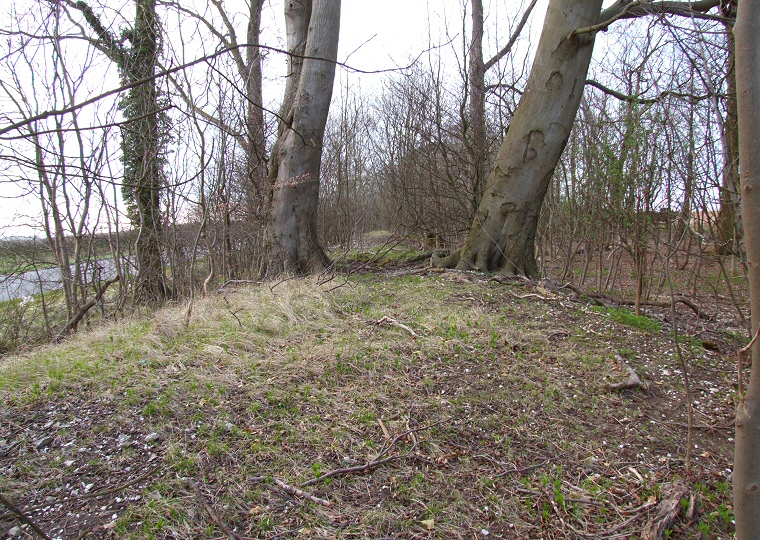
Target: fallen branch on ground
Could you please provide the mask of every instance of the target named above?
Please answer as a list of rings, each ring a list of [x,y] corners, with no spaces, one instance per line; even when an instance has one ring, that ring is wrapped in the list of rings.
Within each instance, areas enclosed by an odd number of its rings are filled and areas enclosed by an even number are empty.
[[[101,299],[110,285],[120,280],[118,274],[117,276],[104,282],[94,299],[93,299],[80,309],[80,311],[70,320],[52,341],[53,345],[62,341],[68,334],[84,317]]]
[[[188,478],[186,481],[189,486],[193,489],[199,501],[211,518],[214,523],[232,540],[241,540],[241,538],[229,529],[220,519],[215,513],[208,503],[197,485],[193,480]]]
[[[647,385],[643,383],[637,374],[626,362],[620,354],[616,354],[615,358],[620,367],[627,372],[628,376],[627,380],[619,383],[605,385],[605,389],[610,392],[636,388],[647,389]]]
[[[0,493],[0,502],[10,510],[24,523],[30,526],[38,535],[46,540],[51,540],[49,536],[43,532],[35,522],[23,512],[19,509],[9,500],[5,496]]]
[[[536,293],[528,293],[521,295],[520,295],[510,292],[509,294],[515,298],[520,299],[525,299],[533,297],[546,301],[551,299]]]
[[[317,497],[310,493],[289,485],[285,483],[281,480],[275,478],[274,481],[276,485],[277,485],[285,491],[290,494],[298,497],[307,499],[322,505],[326,507],[330,507],[331,505],[330,501]]]
[[[420,337],[413,329],[406,325],[388,316],[385,316],[374,323],[377,325],[381,325],[388,324],[402,329],[410,333],[413,338]]]
[[[656,518],[643,529],[641,540],[663,540],[665,536],[665,532],[671,528],[681,509],[681,499],[685,497],[690,491],[685,484],[679,483],[674,483],[664,490],[665,496],[658,506]]]
[[[324,481],[334,476],[353,474],[363,472],[380,466],[395,460],[406,457],[410,454],[400,455],[395,455],[384,458],[381,457],[388,453],[395,445],[401,439],[413,433],[429,429],[437,424],[410,429],[405,431],[398,435],[379,453],[375,457],[375,458],[366,464],[334,470],[302,483],[300,487],[308,487]]]
[[[261,281],[253,280],[228,280],[215,292],[220,293],[230,285],[241,285],[246,284],[261,285],[262,283]]]
[[[596,293],[585,291],[570,283],[563,286],[581,296],[590,299],[593,303],[602,307],[609,307],[612,305],[635,306],[635,301],[619,299],[613,297],[602,293]],[[705,320],[710,320],[714,319],[715,315],[709,315],[702,312],[695,302],[688,298],[682,296],[672,299],[675,304],[682,304],[690,308],[696,314],[698,318]],[[670,308],[672,302],[668,301],[659,302],[655,301],[643,301],[638,305],[663,308]]]

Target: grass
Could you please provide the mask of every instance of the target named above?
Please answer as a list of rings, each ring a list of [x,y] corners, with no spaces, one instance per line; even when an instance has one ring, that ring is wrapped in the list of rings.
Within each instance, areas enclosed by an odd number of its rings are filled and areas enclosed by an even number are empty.
[[[363,275],[346,278],[342,287],[316,285],[313,279],[292,280],[198,301],[188,327],[183,324],[184,306],[168,308],[81,333],[56,347],[45,347],[0,361],[0,397],[7,405],[0,428],[0,489],[25,509],[52,498],[80,496],[87,485],[91,492],[137,482],[99,498],[67,500],[30,513],[52,537],[75,538],[88,526],[96,538],[218,538],[224,536],[186,479],[193,479],[218,519],[245,538],[468,538],[488,536],[494,538],[577,538],[572,528],[601,535],[631,517],[623,514],[660,494],[660,487],[682,476],[685,432],[675,426],[685,413],[669,337],[637,320],[608,313],[587,313],[568,302],[516,299],[527,289],[457,273],[428,276]],[[732,451],[723,431],[703,431],[693,479],[699,503],[697,519],[675,523],[673,537],[730,536],[730,490],[724,488]],[[658,394],[605,392],[604,383],[623,379],[613,355],[622,349],[631,366],[649,375]],[[703,397],[701,422],[723,424],[731,421],[730,382],[718,376],[710,382],[723,390]],[[302,488],[331,506],[287,493],[274,480],[296,487],[312,479],[325,480]],[[330,471],[370,463],[380,455],[395,459],[367,470],[325,478]],[[617,532],[631,535],[655,514],[652,507]],[[417,337],[395,324],[377,324],[385,315],[415,330]],[[52,437],[48,447],[35,449],[42,437]]]
[[[602,313],[609,316],[617,323],[637,329],[643,332],[648,332],[654,334],[661,332],[663,326],[657,321],[645,316],[638,316],[629,309],[623,308],[608,308],[595,306],[591,309],[598,313]]]

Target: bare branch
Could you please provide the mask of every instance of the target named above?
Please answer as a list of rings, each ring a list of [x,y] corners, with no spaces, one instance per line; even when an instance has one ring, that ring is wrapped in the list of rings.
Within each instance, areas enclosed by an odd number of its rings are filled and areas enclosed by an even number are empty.
[[[136,80],[78,103],[65,108],[49,110],[19,121],[0,129],[0,136],[12,131],[50,117],[65,115],[92,104],[108,97],[152,81],[178,72],[201,63],[214,59],[230,52],[233,48],[225,48],[218,51],[162,71],[144,78]],[[234,48],[255,47],[303,59],[317,60],[329,62],[355,73],[374,74],[403,71],[413,66],[426,50],[418,56],[412,63],[405,67],[376,70],[363,70],[339,61],[334,61],[323,57],[300,55],[278,48],[262,45],[242,44]]]
[[[531,4],[527,8],[517,27],[510,38],[508,42],[500,51],[484,64],[484,70],[487,71],[500,60],[509,53],[520,35],[529,18],[530,15],[538,0],[532,0]]]
[[[85,2],[81,0],[74,2],[71,0],[48,0],[55,6],[60,6],[62,2],[67,6],[81,12],[85,20],[98,36],[98,40],[94,43],[105,54],[120,67],[125,66],[127,59],[127,52],[120,41],[105,27],[89,5]]]
[[[619,0],[601,13],[597,24],[586,27],[579,28],[570,33],[568,37],[571,37],[591,32],[604,31],[613,23],[618,20],[636,18],[652,14],[659,15],[670,15],[719,21],[730,21],[730,19],[717,15],[711,15],[707,13],[712,9],[720,6],[720,0],[702,0],[694,2],[665,1],[657,2],[652,2],[641,0]]]
[[[587,80],[585,85],[594,87],[611,96],[619,100],[630,103],[645,104],[653,104],[661,102],[665,98],[671,96],[684,99],[692,103],[710,99],[710,94],[697,96],[691,94],[668,91],[664,91],[655,97],[650,98],[640,97],[640,95],[627,95],[606,86],[594,80]]]

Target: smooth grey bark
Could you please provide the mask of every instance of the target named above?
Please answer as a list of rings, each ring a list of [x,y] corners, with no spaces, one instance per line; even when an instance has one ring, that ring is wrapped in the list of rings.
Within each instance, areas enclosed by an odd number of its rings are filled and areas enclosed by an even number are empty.
[[[332,95],[337,56],[340,21],[340,0],[292,0],[285,3],[288,50],[304,57],[290,57],[278,139],[272,152],[270,178],[272,182],[271,213],[267,226],[265,274],[271,276],[285,272],[301,274],[320,270],[330,263],[317,234],[317,220],[322,144]]]
[[[221,17],[227,32],[226,36],[212,28],[212,33],[216,34],[225,46],[229,47],[238,72],[244,83],[245,93],[245,137],[239,137],[246,159],[246,176],[245,191],[249,215],[261,218],[264,212],[264,194],[266,193],[267,165],[265,122],[263,104],[263,89],[262,59],[260,47],[261,22],[264,0],[248,0],[248,22],[246,30],[245,55],[241,52],[234,26],[223,6],[222,0],[211,0]]]
[[[486,73],[511,51],[527,22],[538,0],[532,0],[505,46],[492,57],[486,61],[483,56],[484,12],[482,0],[471,0],[472,37],[471,35],[468,64],[469,72],[467,77],[469,100],[468,104],[469,122],[464,123],[464,138],[467,147],[469,162],[471,194],[470,200],[471,210],[470,218],[474,217],[481,201],[487,176],[487,161],[488,145],[486,129],[486,100],[487,88],[485,80]]]
[[[467,146],[472,189],[471,204],[473,215],[477,209],[482,198],[483,189],[486,175],[486,136],[485,103],[486,93],[485,76],[486,70],[483,55],[484,12],[482,0],[471,0],[472,34],[469,53],[469,128],[470,136],[465,138]]]
[[[566,143],[579,106],[593,49],[594,36],[616,20],[644,16],[652,13],[716,19],[723,18],[705,13],[720,4],[720,0],[703,0],[695,2],[635,2],[620,0],[600,13],[602,1],[598,0],[550,0],[539,45],[525,92],[517,109],[486,185],[485,191],[467,239],[461,248],[447,257],[433,259],[434,266],[532,276],[538,273],[534,246],[540,210],[552,176]]]
[[[602,0],[550,0],[535,59],[524,93],[496,159],[495,166],[487,181],[485,191],[468,237],[463,247],[446,258],[434,261],[437,266],[516,274],[536,275],[537,271],[534,252],[534,242],[540,209],[555,167],[567,142],[580,102],[593,49],[594,33],[569,36],[577,28],[597,24]]]
[[[266,192],[267,166],[265,122],[263,106],[262,59],[259,43],[261,30],[261,19],[264,0],[249,0],[250,7],[247,33],[246,68],[245,74],[247,109],[246,124],[250,146],[247,150],[247,167],[248,181],[257,195],[257,201],[262,202],[262,194]]]
[[[738,106],[740,171],[743,221],[751,306],[752,334],[756,334],[760,325],[760,155],[757,151],[757,142],[760,138],[760,49],[757,45],[757,37],[760,33],[760,6],[757,1],[744,0],[739,2],[737,20],[734,30],[736,53],[736,74]],[[748,540],[757,538],[760,531],[760,371],[760,340],[756,340],[751,350],[752,360],[752,371],[746,395],[741,398],[737,407],[733,480],[734,510],[737,540]]]

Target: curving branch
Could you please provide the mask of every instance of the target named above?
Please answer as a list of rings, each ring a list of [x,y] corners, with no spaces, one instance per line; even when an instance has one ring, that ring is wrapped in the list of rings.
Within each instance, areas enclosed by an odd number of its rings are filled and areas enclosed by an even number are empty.
[[[520,35],[530,16],[538,0],[532,0],[531,4],[529,5],[508,42],[501,50],[484,64],[484,70],[487,71],[500,60],[509,53]]]
[[[71,0],[48,0],[52,5],[58,7],[62,4],[68,7],[81,12],[85,20],[92,29],[97,34],[97,40],[93,40],[93,44],[121,68],[126,65],[129,56],[121,41],[103,25],[99,18],[88,4],[81,0],[75,2]]]
[[[583,34],[607,30],[610,25],[619,20],[637,18],[649,15],[671,15],[708,20],[727,22],[731,23],[732,19],[719,15],[714,15],[707,13],[714,8],[721,6],[721,0],[699,0],[694,2],[680,1],[668,1],[653,2],[642,0],[618,0],[615,4],[602,11],[597,24],[576,29],[569,34],[569,38]]]
[[[693,103],[705,100],[710,98],[711,94],[696,96],[691,94],[668,91],[664,91],[652,98],[646,98],[639,95],[627,95],[608,87],[597,81],[593,80],[587,80],[586,85],[596,88],[604,93],[624,102],[647,105],[658,103],[667,97],[671,96],[684,99]]]

